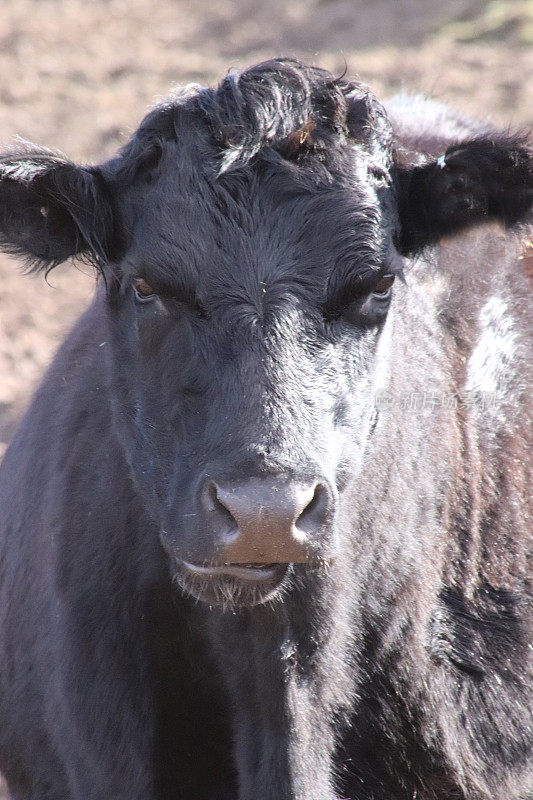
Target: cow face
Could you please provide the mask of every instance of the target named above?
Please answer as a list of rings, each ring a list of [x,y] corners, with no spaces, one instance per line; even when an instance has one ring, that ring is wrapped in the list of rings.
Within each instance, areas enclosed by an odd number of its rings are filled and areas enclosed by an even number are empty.
[[[208,570],[246,579],[256,590],[285,574],[287,563],[327,561],[335,549],[335,518],[339,491],[359,469],[375,415],[373,400],[376,376],[384,373],[389,347],[383,336],[392,301],[393,283],[402,263],[392,244],[390,224],[384,220],[378,184],[369,178],[365,162],[348,149],[342,155],[334,182],[326,168],[313,176],[313,187],[295,185],[292,163],[267,163],[215,177],[198,156],[193,140],[167,149],[136,216],[130,248],[120,265],[120,277],[110,308],[116,352],[113,371],[119,363],[125,371],[121,387],[129,392],[135,381],[135,402],[124,435],[129,439],[135,473],[145,486],[147,475],[157,490],[163,542],[180,561],[184,581],[205,583]],[[124,216],[133,213],[125,203]]]
[[[403,255],[480,219],[497,217],[512,225],[531,207],[531,156],[526,144],[515,139],[475,140],[450,149],[439,161],[404,170],[392,160],[391,132],[382,108],[368,92],[292,62],[268,62],[238,77],[229,76],[217,91],[194,89],[150,115],[118,158],[98,169],[84,170],[41,153],[5,158],[0,227],[8,245],[50,266],[76,251],[91,253],[106,278],[110,352],[108,359],[109,393],[115,426],[137,487],[156,522],[179,584],[192,594],[210,602],[257,603],[272,597],[288,584],[294,563],[319,569],[340,551],[335,524],[345,485],[359,475],[376,418],[375,391],[388,378],[395,314],[401,314],[393,283],[402,277]]]

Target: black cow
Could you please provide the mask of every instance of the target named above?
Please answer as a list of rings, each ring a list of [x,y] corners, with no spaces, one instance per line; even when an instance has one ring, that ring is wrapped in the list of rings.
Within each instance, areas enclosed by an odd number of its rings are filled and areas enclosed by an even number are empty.
[[[368,89],[290,60],[275,60],[226,77],[216,90],[188,86],[151,112],[116,158],[96,167],[80,167],[40,148],[3,155],[0,162],[0,225],[3,247],[45,270],[74,255],[93,261],[100,275],[95,300],[63,345],[4,457],[0,485],[0,763],[14,800],[478,800],[515,800],[533,797],[530,544],[533,527],[531,465],[532,295],[520,258],[533,199],[533,151],[527,139],[478,126],[442,106],[403,97],[384,109]]]

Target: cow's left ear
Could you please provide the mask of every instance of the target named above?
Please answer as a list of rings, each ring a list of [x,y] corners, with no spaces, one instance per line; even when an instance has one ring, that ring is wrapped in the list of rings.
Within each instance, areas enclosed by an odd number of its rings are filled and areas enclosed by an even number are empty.
[[[401,251],[407,254],[439,241],[441,237],[455,234],[483,221],[498,220],[509,227],[527,219],[533,207],[533,148],[525,136],[500,136],[472,139],[450,147],[439,159],[427,164],[406,169],[398,167],[396,171],[396,181],[401,229],[398,245]]]
[[[33,268],[50,268],[72,256],[82,255],[101,266],[108,256],[114,227],[111,204],[104,180],[97,169],[81,167],[47,150],[35,148],[0,155],[0,249],[23,256]]]

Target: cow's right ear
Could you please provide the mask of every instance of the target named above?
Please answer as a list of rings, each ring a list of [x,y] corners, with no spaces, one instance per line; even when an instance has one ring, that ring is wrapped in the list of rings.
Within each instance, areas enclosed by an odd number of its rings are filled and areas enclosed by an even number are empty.
[[[0,248],[8,252],[24,256],[33,269],[50,269],[71,256],[82,255],[100,265],[108,258],[114,228],[111,204],[103,179],[97,169],[80,167],[48,151],[36,148],[0,155]]]
[[[529,220],[533,207],[533,149],[527,137],[495,134],[469,140],[450,146],[440,158],[423,165],[396,169],[395,181],[401,230],[398,245],[402,253],[412,253],[438,241],[443,237],[453,235],[481,222],[495,219],[508,227]]]

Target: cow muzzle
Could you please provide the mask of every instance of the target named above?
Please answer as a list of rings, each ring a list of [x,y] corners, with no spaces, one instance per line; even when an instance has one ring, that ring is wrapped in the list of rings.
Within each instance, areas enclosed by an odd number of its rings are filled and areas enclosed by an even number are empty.
[[[210,479],[204,487],[200,499],[204,512],[210,519],[209,529],[215,532],[215,563],[221,565],[244,565],[245,569],[275,564],[300,563],[309,563],[320,557],[322,548],[321,535],[331,522],[334,511],[331,491],[323,481],[299,482],[277,478],[251,479],[241,483],[231,484],[218,483]]]
[[[187,592],[211,603],[225,601],[248,605],[263,602],[274,595],[286,581],[292,564],[320,567],[327,559],[327,544],[332,529],[336,506],[334,492],[325,480],[294,480],[276,475],[232,483],[208,479],[199,491],[194,524],[207,532],[211,551],[199,557],[195,554],[185,555],[180,559],[178,580]]]

